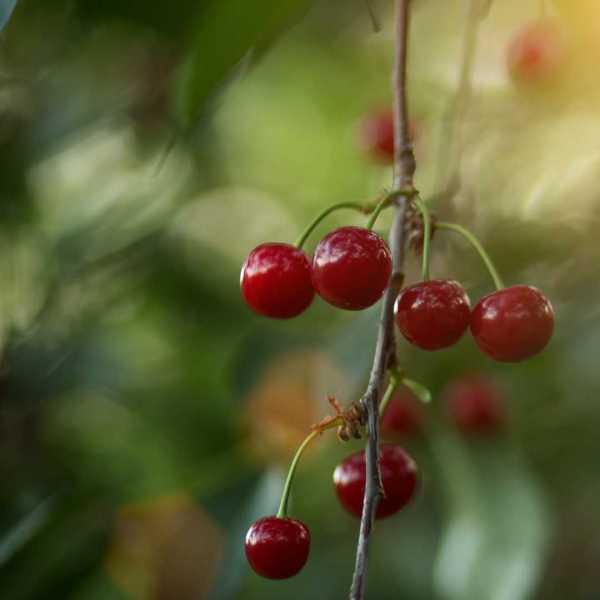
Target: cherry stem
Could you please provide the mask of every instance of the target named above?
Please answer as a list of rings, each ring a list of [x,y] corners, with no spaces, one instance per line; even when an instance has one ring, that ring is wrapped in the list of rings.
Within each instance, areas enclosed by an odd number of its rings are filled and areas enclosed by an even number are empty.
[[[371,215],[367,224],[367,229],[372,230],[376,222],[376,221],[383,209],[390,205],[390,202],[397,196],[393,193],[385,195],[377,204]]]
[[[379,413],[381,419],[384,415],[386,410],[397,388],[400,384],[404,385],[412,391],[422,402],[427,403],[431,402],[432,396],[428,388],[416,381],[405,376],[400,370],[394,368],[389,371],[390,375],[389,382],[380,404]]]
[[[311,441],[321,434],[323,430],[315,429],[305,439],[299,447],[291,463],[284,486],[279,507],[277,514],[277,518],[286,518],[287,514],[288,502],[291,489],[291,485],[300,459],[304,451]]]
[[[454,223],[442,222],[436,222],[435,227],[438,229],[445,229],[459,234],[465,238],[475,249],[485,264],[494,282],[496,289],[499,290],[503,289],[505,286],[491,258],[474,234],[462,226]]]
[[[424,237],[423,242],[422,269],[422,280],[426,281],[430,279],[430,266],[429,268],[430,258],[431,224],[431,218],[429,210],[425,203],[417,196],[414,196],[413,202],[420,212],[422,216],[423,224],[423,233]]]
[[[395,369],[391,369],[389,379],[388,385],[382,398],[380,403],[379,410],[379,414],[380,418],[384,416],[386,410],[398,386],[401,382],[402,377],[399,372]]]
[[[345,209],[349,209],[357,211],[363,214],[368,214],[373,210],[372,206],[360,204],[361,203],[346,202],[335,204],[323,210],[306,228],[294,244],[298,249],[302,249],[307,239],[317,226],[330,214],[338,210]]]

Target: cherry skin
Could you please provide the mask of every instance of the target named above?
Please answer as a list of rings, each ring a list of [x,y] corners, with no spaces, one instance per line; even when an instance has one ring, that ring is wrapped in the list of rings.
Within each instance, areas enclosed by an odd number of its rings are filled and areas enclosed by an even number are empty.
[[[550,81],[555,76],[565,60],[565,45],[560,26],[554,19],[542,19],[527,25],[522,29],[518,31],[509,43],[506,56],[508,72],[515,83],[538,83]]]
[[[546,346],[552,335],[554,327],[554,313],[551,303],[541,292],[532,286],[516,285],[487,295],[478,302],[473,311],[470,325],[472,334],[479,348],[490,357],[501,362],[519,362],[537,354]]]
[[[243,297],[248,306],[260,315],[282,319],[291,318],[303,312],[311,303],[314,297],[314,289],[312,284],[310,261],[304,252],[291,245],[282,243],[266,243],[258,246],[250,254],[243,265],[240,278],[240,284]]]
[[[432,351],[452,346],[460,339],[469,325],[470,315],[470,301],[464,289],[458,282],[451,280],[431,280],[419,283],[402,290],[396,301],[395,308],[396,323],[404,337],[413,344],[425,350]]]
[[[422,425],[423,417],[418,400],[412,391],[405,386],[401,386],[400,388],[392,398],[383,415],[381,423],[381,429],[384,434],[405,437],[415,435],[420,432]]]
[[[415,462],[403,449],[396,445],[382,445],[380,449],[380,463],[383,487],[386,495],[381,499],[376,512],[377,519],[389,516],[397,512],[407,504],[414,494],[417,480],[417,468]],[[364,450],[351,455],[335,468],[333,479],[338,498],[343,506],[352,514],[361,518],[366,480],[366,464]]]
[[[451,383],[444,392],[449,417],[458,429],[466,434],[485,434],[494,433],[501,429],[505,421],[504,398],[499,389],[487,378],[480,375],[470,375]]]
[[[372,111],[361,120],[360,127],[360,142],[365,151],[371,158],[377,162],[391,164],[394,159],[395,144],[394,137],[394,120],[392,107],[384,107]],[[414,141],[416,134],[417,128],[412,121],[409,125],[409,130],[410,138]]]
[[[318,294],[329,303],[339,308],[350,310],[361,310],[373,305],[381,298],[388,284],[392,268],[391,256],[387,245],[379,235],[365,228],[357,227],[342,227],[331,232],[322,239],[315,250],[313,261],[313,285]]]
[[[275,516],[268,516],[260,519],[253,523],[246,535],[245,542],[245,550],[248,561],[255,572],[266,578],[273,579],[285,579],[296,575],[304,566],[308,558],[310,546],[310,534],[308,528],[300,521],[289,518],[279,518]]]

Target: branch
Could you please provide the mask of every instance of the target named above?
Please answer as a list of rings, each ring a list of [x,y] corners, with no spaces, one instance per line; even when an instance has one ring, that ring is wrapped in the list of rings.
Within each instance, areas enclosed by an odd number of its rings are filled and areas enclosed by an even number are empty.
[[[413,177],[416,166],[409,131],[406,91],[406,70],[409,10],[410,0],[397,0],[397,40],[393,82],[395,95],[394,112],[395,140],[394,190],[399,192],[395,200],[395,213],[389,241],[393,262],[393,269],[390,283],[384,295],[373,364],[366,392],[360,402],[367,415],[368,440],[366,450],[366,486],[357,548],[355,568],[349,600],[365,600],[367,566],[370,538],[377,507],[382,496],[381,477],[379,462],[379,403],[384,391],[388,367],[396,365],[395,335],[393,313],[394,302],[402,285],[405,241],[405,223],[407,199],[413,194]]]

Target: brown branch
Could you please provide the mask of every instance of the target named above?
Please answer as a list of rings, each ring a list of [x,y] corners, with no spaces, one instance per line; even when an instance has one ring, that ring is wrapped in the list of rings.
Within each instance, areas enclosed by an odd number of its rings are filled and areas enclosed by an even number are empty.
[[[366,392],[360,402],[367,415],[368,440],[366,450],[366,486],[357,548],[355,568],[349,600],[364,600],[365,596],[368,554],[372,528],[378,504],[382,496],[379,456],[379,403],[383,394],[388,368],[396,364],[395,338],[393,312],[394,303],[403,282],[403,270],[405,239],[405,223],[407,199],[413,194],[413,177],[416,166],[410,137],[406,93],[406,66],[410,0],[397,0],[397,40],[393,82],[395,98],[394,108],[395,140],[394,190],[398,192],[395,202],[396,208],[389,240],[393,263],[393,270],[390,284],[384,295],[373,364]]]

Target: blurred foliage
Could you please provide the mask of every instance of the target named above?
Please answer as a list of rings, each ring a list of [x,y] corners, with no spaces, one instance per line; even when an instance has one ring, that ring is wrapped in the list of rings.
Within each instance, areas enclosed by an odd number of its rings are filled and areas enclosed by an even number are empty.
[[[390,181],[389,169],[365,159],[357,139],[357,122],[373,108],[388,105],[393,41],[392,2],[374,2],[384,30],[375,36],[363,2],[288,0],[127,1],[21,0],[0,36],[0,468],[0,598],[10,600],[241,599],[345,598],[352,568],[358,524],[337,506],[330,479],[335,462],[361,445],[324,439],[302,461],[291,508],[313,531],[313,549],[307,568],[291,582],[261,581],[246,565],[241,539],[251,521],[276,509],[286,462],[311,423],[326,415],[329,393],[346,403],[359,396],[368,374],[378,310],[344,314],[318,301],[299,320],[273,323],[249,314],[238,295],[238,268],[249,249],[265,240],[292,240],[316,210],[339,201],[373,199]],[[600,522],[598,518],[600,415],[597,349],[600,341],[597,224],[600,217],[598,77],[600,7],[592,0],[548,2],[570,39],[569,67],[549,90],[516,89],[507,78],[503,51],[512,33],[538,16],[539,1],[496,1],[482,26],[468,111],[456,127],[462,151],[460,196],[434,208],[443,218],[462,220],[481,236],[508,281],[537,284],[553,299],[557,313],[557,333],[547,352],[524,365],[496,365],[479,355],[470,339],[434,356],[400,344],[406,371],[434,392],[425,436],[405,443],[419,464],[423,483],[416,503],[375,531],[368,598],[467,600],[599,598]],[[464,24],[462,0],[414,2],[410,63],[410,102],[415,124],[419,187],[426,198],[434,195],[438,172],[451,158],[437,155],[448,127],[444,117],[454,97]],[[442,391],[449,382],[474,370],[489,373],[505,388],[511,423],[503,435],[490,439],[464,439],[446,423]],[[439,235],[435,242],[433,272],[462,280],[474,300],[490,289],[485,271],[462,242]],[[344,213],[324,223],[312,240],[335,224],[362,222]],[[407,279],[417,278],[418,259],[410,258]],[[0,22],[4,21],[13,2],[2,2]]]

